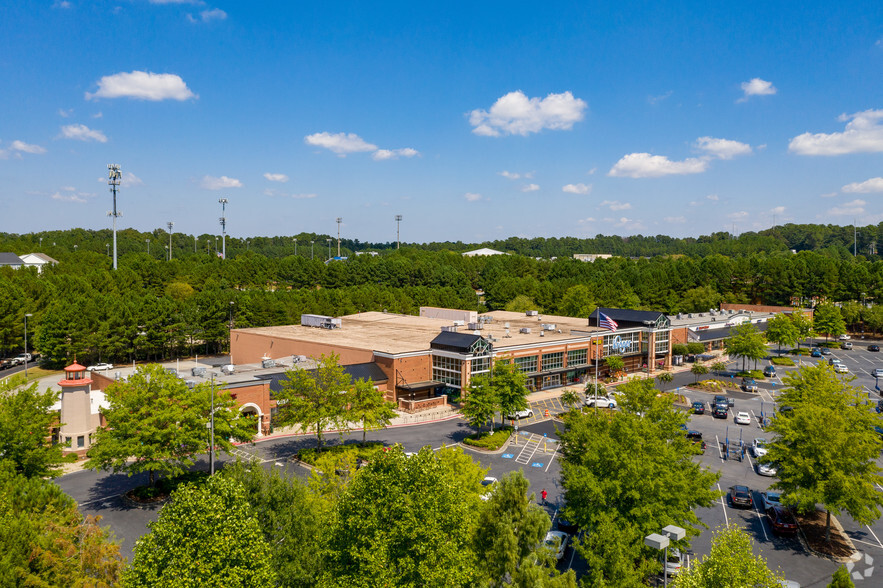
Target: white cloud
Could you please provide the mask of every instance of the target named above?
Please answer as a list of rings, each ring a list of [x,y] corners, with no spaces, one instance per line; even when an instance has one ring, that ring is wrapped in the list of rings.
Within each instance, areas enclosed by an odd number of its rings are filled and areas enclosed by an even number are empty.
[[[529,98],[519,90],[507,94],[498,99],[488,111],[480,109],[473,110],[469,116],[469,122],[474,128],[472,132],[477,135],[492,136],[511,135],[515,134],[525,136],[531,133],[537,133],[544,129],[559,130],[570,130],[574,123],[583,120],[587,103],[574,97],[570,91],[559,94],[550,93],[546,98]]]
[[[579,225],[580,224],[594,223],[597,220],[593,217],[586,217],[588,218],[578,220]]]
[[[98,82],[99,90],[94,93],[86,92],[85,97],[88,101],[94,98],[115,98],[126,97],[145,100],[158,101],[169,99],[182,101],[192,98],[199,98],[186,85],[180,76],[173,74],[159,74],[141,71],[131,71],[102,77]]]
[[[78,191],[73,186],[64,186],[59,190],[50,195],[51,199],[63,202],[82,203],[87,202],[87,198],[93,198],[97,195],[93,193]]]
[[[846,124],[844,132],[827,134],[823,133],[812,134],[808,132],[793,138],[789,144],[789,151],[802,155],[839,155],[843,154],[879,152],[883,151],[883,127],[880,123],[883,118],[883,110],[868,110],[850,115],[842,115],[837,119],[843,122],[850,121]]]
[[[716,194],[709,194],[711,195],[707,195],[706,198],[707,199],[711,201],[719,201],[719,196]]]
[[[521,178],[521,174],[507,171],[503,171],[498,174],[508,179],[514,180],[519,179]]]
[[[524,192],[529,192],[538,191],[540,188],[540,186],[536,184],[532,183],[528,184],[521,187],[521,191]]]
[[[592,184],[576,183],[578,184],[567,184],[562,187],[562,191],[566,193],[579,194],[589,194],[592,189]]]
[[[656,96],[648,96],[647,101],[651,104],[656,104],[668,98],[674,93],[671,89],[663,94]]]
[[[842,192],[847,193],[868,193],[883,192],[883,177],[875,177],[859,183],[851,183],[842,187]]]
[[[193,23],[201,22],[205,23],[218,20],[225,20],[227,17],[227,13],[220,9],[217,8],[209,10],[204,10],[199,13],[199,19],[189,14],[187,16],[188,20]]]
[[[243,186],[240,180],[224,176],[216,177],[205,175],[201,182],[201,188],[209,190],[217,190],[231,188],[238,188]]]
[[[734,221],[741,221],[746,219],[749,217],[749,213],[746,211],[737,211],[739,212],[734,212],[727,214],[727,218]]]
[[[474,202],[482,199],[482,195],[477,193],[467,193],[463,195],[465,199],[470,202]]]
[[[103,113],[100,111],[92,115],[90,116],[95,119],[99,119],[103,117]]]
[[[739,155],[744,155],[752,153],[752,149],[750,145],[737,141],[704,136],[697,139],[696,143],[696,147],[711,156],[727,160]]]
[[[608,206],[611,211],[627,210],[632,208],[632,205],[629,203],[624,203],[617,201],[613,201],[605,200],[600,203],[601,206]]]
[[[420,154],[417,150],[410,148],[402,148],[400,149],[395,149],[391,150],[385,149],[378,149],[372,154],[372,158],[378,161],[382,160],[395,159],[402,157],[411,158]]]
[[[58,115],[62,117],[63,118],[68,118],[73,112],[73,108],[65,110],[66,109],[60,109],[57,111]]]
[[[107,138],[101,130],[93,130],[82,124],[73,124],[61,127],[61,137],[68,139],[71,139],[85,141],[97,141],[103,143],[107,142]]]
[[[38,145],[32,144],[28,144],[18,140],[16,140],[11,143],[10,148],[11,150],[23,152],[31,154],[42,154],[46,153],[46,149]]]
[[[608,173],[609,176],[638,178],[659,177],[669,175],[678,175],[702,173],[707,169],[707,159],[689,158],[683,161],[672,161],[664,156],[652,155],[648,153],[632,153],[624,156],[615,164]]]
[[[830,198],[838,196],[838,192],[832,192],[828,193],[824,193],[820,195],[820,197],[825,198]]]
[[[377,146],[366,142],[360,137],[353,133],[341,133],[333,134],[326,132],[322,132],[306,136],[304,141],[309,145],[316,146],[325,148],[343,157],[350,153],[367,152],[373,152],[377,150]]]
[[[683,216],[678,216],[674,217],[670,216],[663,218],[664,222],[671,224],[681,224],[686,223],[686,218]]]
[[[827,216],[856,216],[863,215],[865,211],[866,200],[857,199],[833,208],[829,209],[826,213]]]
[[[772,208],[770,211],[771,214],[780,215],[784,214],[786,207],[784,206],[779,206]]]
[[[131,187],[139,185],[143,185],[144,182],[134,174],[130,172],[125,172],[122,176],[120,184],[123,187]]]
[[[263,173],[263,177],[270,181],[284,183],[289,181],[289,177],[287,175],[279,173],[268,173]]]
[[[71,3],[69,1],[65,0],[55,0],[55,1],[52,6],[54,8],[58,8],[67,9],[71,7]]]
[[[622,217],[613,223],[615,227],[621,228],[625,228],[626,230],[635,231],[643,230],[645,228],[644,224],[640,221],[632,219],[626,217]]]
[[[747,100],[752,96],[773,95],[777,93],[777,89],[773,86],[771,82],[763,80],[759,78],[754,78],[749,81],[741,83],[741,87],[744,93],[743,97],[738,100],[739,102],[743,102]]]

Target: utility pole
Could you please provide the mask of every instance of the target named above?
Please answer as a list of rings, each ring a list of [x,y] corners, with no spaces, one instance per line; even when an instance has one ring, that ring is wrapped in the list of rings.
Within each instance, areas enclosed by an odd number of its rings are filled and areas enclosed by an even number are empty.
[[[169,230],[169,262],[172,258],[172,234],[174,223],[175,222],[170,221],[166,223]]]
[[[397,249],[401,248],[400,247],[400,223],[403,219],[402,215],[398,214],[396,215],[395,216],[395,220],[397,224]]]
[[[228,202],[228,198],[220,198],[218,202],[222,204],[222,214],[219,220],[221,225],[222,231],[222,259],[226,259],[225,237],[226,237],[225,227],[226,227],[225,207]]]
[[[121,213],[117,211],[116,201],[117,197],[117,190],[121,180],[120,164],[108,164],[108,183],[113,196],[113,210],[107,213],[113,218],[113,269],[116,270],[118,266],[117,261],[117,243],[116,220]]]
[[[338,232],[337,239],[337,256],[340,257],[340,225],[342,221],[342,217],[337,217],[336,221],[337,223]],[[329,257],[330,259],[330,255],[329,253]]]

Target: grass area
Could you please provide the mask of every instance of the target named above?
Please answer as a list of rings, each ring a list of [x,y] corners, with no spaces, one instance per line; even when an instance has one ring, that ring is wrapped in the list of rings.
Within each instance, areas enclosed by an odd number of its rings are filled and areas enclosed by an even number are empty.
[[[496,450],[502,447],[512,434],[514,430],[508,426],[504,426],[503,428],[497,429],[492,433],[488,431],[473,434],[466,437],[463,442],[470,446],[488,450]]]
[[[28,366],[28,383],[29,383],[47,376],[58,375],[63,374],[63,370],[49,370],[34,366]],[[22,371],[13,375],[24,377],[24,372]],[[0,380],[4,380],[10,376],[1,377]]]
[[[775,357],[770,359],[773,365],[784,366],[794,366],[795,362],[791,358],[785,357]]]
[[[810,355],[811,351],[809,349],[803,348],[799,348],[801,349],[791,349],[788,353],[792,355],[799,355],[806,356]]]
[[[330,454],[335,455],[351,455],[356,461],[360,460],[369,461],[378,453],[384,449],[383,443],[378,441],[369,441],[364,445],[360,444],[351,444],[326,446],[321,449],[313,448],[303,449],[299,451],[297,456],[299,460],[311,465],[315,465],[317,461],[321,456]]]

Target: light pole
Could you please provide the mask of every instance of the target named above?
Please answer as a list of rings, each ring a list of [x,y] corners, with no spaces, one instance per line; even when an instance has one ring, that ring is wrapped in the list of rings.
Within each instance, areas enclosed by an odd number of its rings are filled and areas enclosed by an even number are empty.
[[[109,244],[106,243],[106,255],[110,256],[109,255]]]
[[[120,185],[121,177],[120,164],[108,164],[108,183],[113,196],[113,210],[107,213],[113,218],[113,269],[117,270],[117,245],[116,222],[117,217],[121,216],[121,213],[117,211],[116,203],[118,186]]]
[[[310,241],[311,247],[311,260],[314,259],[314,251],[313,247],[314,245],[314,241],[312,240]]]
[[[294,255],[297,256],[297,241],[298,240],[294,239]]]
[[[397,226],[397,249],[401,248],[400,247],[400,223],[403,219],[402,215],[398,214],[399,215],[395,215],[395,219]]]
[[[226,259],[226,255],[225,242],[226,232],[225,230],[226,226],[225,207],[228,202],[228,198],[220,198],[218,202],[222,204],[222,214],[219,220],[222,230],[222,259]]]
[[[671,541],[680,541],[685,537],[686,531],[682,528],[673,525],[669,525],[662,529],[662,534],[658,534],[654,533],[645,537],[644,544],[649,547],[659,550],[664,550],[664,561],[663,565],[664,585],[667,588],[667,565],[668,561],[667,557],[668,549]]]
[[[147,254],[150,255],[150,239],[145,239],[147,247]]]
[[[169,261],[171,260],[172,256],[172,234],[174,223],[175,222],[170,221],[166,223],[169,230],[169,247],[168,245],[169,253]]]
[[[342,217],[337,217],[337,220],[336,218],[338,232],[337,239],[337,256],[340,257],[340,225],[342,221]],[[331,257],[329,253],[329,258]]]
[[[331,246],[332,238],[327,238],[328,246],[328,252],[329,250],[328,256],[329,261],[331,258]]]
[[[27,349],[28,351],[27,340],[27,319],[33,315],[30,313],[26,313],[24,316],[24,352],[25,376],[27,382],[28,374],[28,356]]]
[[[167,251],[167,260],[170,261],[171,257],[171,251],[168,245],[166,245],[164,246]]]
[[[76,244],[73,245],[74,249],[75,253],[76,253],[78,249],[78,245]]]
[[[194,235],[194,254],[198,253],[197,252],[197,241],[198,239],[196,235]]]
[[[215,394],[214,389],[214,374],[213,372],[211,382],[211,403],[210,426],[210,475],[214,476],[215,462],[214,435],[214,398]]]

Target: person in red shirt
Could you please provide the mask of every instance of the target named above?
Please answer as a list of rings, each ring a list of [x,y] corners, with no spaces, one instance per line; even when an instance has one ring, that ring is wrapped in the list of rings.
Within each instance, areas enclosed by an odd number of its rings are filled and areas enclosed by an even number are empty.
[[[542,501],[543,505],[546,505],[547,492],[544,488],[541,493]]]

